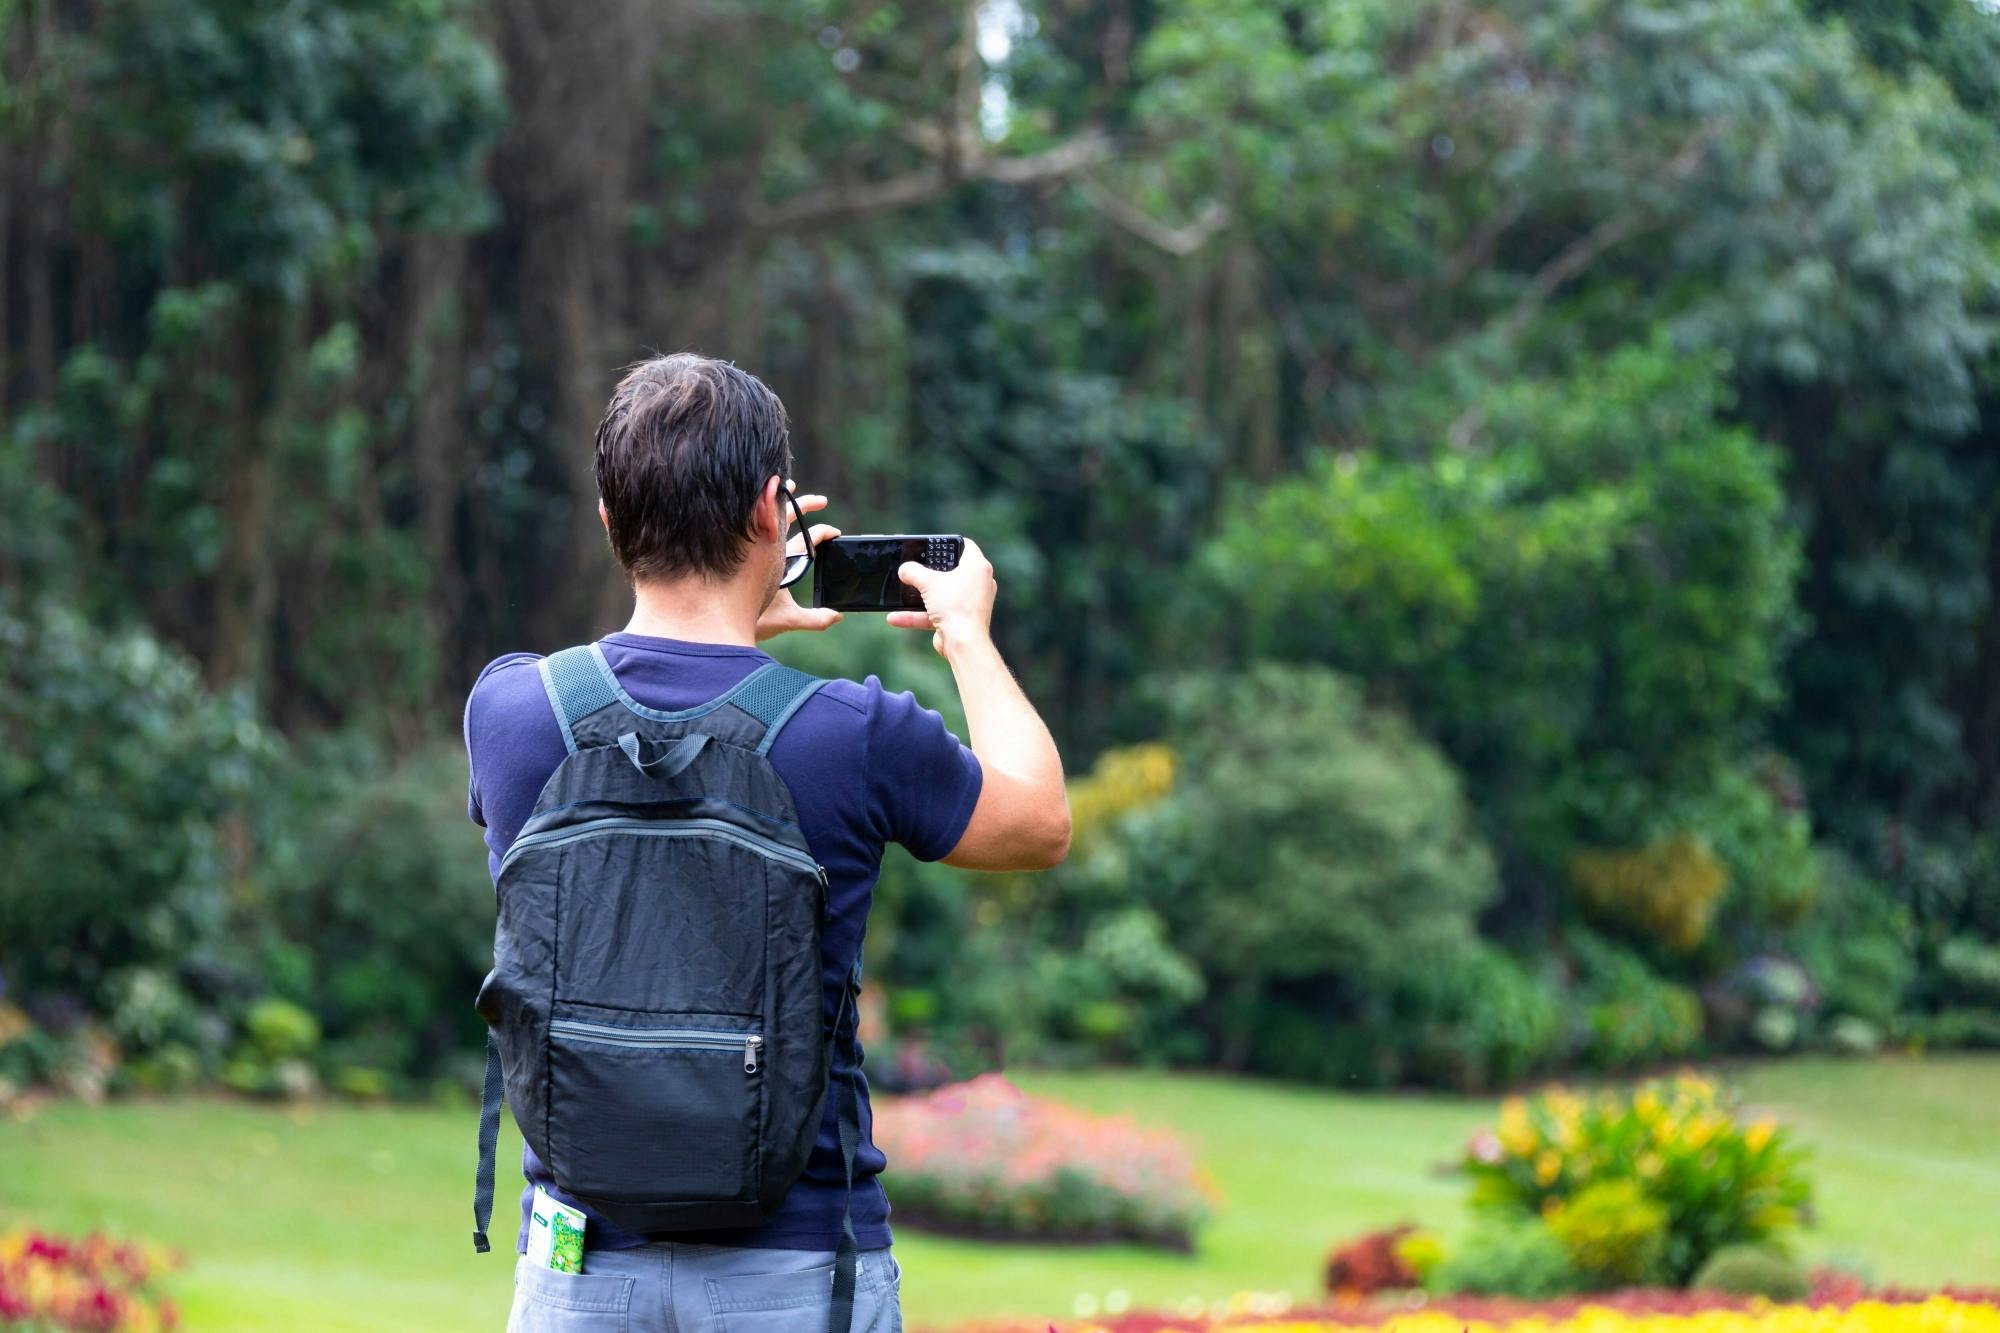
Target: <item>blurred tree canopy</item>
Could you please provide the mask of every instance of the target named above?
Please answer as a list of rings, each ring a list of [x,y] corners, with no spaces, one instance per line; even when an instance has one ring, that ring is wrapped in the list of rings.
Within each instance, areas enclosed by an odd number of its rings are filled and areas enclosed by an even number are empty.
[[[964,529],[990,550],[1005,585],[998,632],[1079,772],[1102,751],[1208,734],[1169,706],[1174,675],[1202,672],[1216,717],[1323,679],[1287,705],[1372,734],[1396,718],[1398,762],[1367,781],[1393,786],[1411,818],[1467,807],[1462,864],[1431,868],[1487,942],[1561,937],[1578,994],[1612,996],[1634,973],[1720,985],[1738,959],[1768,951],[1831,958],[1817,927],[1823,860],[1845,866],[1824,910],[1869,923],[1884,976],[1943,1006],[2000,920],[2000,14],[1986,0],[0,0],[0,631],[40,662],[0,713],[10,753],[0,853],[44,845],[24,831],[69,775],[39,773],[49,720],[28,689],[85,709],[129,677],[161,693],[160,772],[179,772],[187,746],[230,730],[218,754],[313,753],[338,773],[450,736],[467,683],[502,650],[549,649],[618,623],[623,599],[594,516],[589,434],[619,367],[653,349],[693,348],[749,365],[784,397],[803,482],[849,527]],[[1049,1029],[1128,1053],[1204,1005],[1207,1034],[1239,1056],[1251,1012],[1282,1016],[1375,1011],[1427,1034],[1396,1059],[1351,1051],[1341,1067],[1472,1082],[1518,1075],[1559,1045],[1540,977],[1467,935],[1459,974],[1515,1001],[1495,1008],[1491,1054],[1452,1045],[1476,1009],[1463,986],[1385,980],[1365,1003],[1329,979],[1347,960],[1245,994],[1188,979],[1247,975],[1226,941],[1278,938],[1306,878],[1259,886],[1225,932],[1202,919],[1197,889],[1105,889],[1101,866],[1077,870],[1068,944],[1026,931],[965,946],[999,965],[1025,940],[1067,949],[1093,989]],[[175,797],[204,806],[145,873],[207,883],[230,847],[295,930],[365,918],[296,846],[339,844],[343,818],[231,823],[243,784],[219,769]],[[1022,906],[894,866],[882,890],[911,984],[939,985],[967,913]],[[935,693],[919,644],[861,633],[793,647],[818,669],[883,670]],[[1590,1050],[1684,1028],[1685,992],[1597,1000]],[[338,1039],[367,1043],[418,999],[321,1015]],[[1371,791],[1357,773],[1273,753],[1304,791]],[[1268,849],[1272,865],[1339,856],[1315,834]],[[158,784],[96,751],[105,793]]]

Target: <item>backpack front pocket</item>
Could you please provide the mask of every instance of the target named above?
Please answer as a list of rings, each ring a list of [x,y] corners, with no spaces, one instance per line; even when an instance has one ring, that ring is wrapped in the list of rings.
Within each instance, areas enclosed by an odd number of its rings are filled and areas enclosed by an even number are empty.
[[[567,1193],[623,1202],[752,1200],[756,1197],[758,1174],[755,1156],[761,1135],[764,1037],[750,1022],[732,1016],[593,1011],[587,1016],[561,1012],[549,1022],[551,1171]]]

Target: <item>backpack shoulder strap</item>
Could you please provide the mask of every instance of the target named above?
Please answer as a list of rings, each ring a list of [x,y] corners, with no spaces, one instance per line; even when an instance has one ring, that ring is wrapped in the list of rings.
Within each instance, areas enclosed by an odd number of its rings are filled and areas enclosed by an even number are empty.
[[[759,668],[743,681],[728,697],[730,702],[764,724],[764,733],[756,747],[757,754],[767,755],[782,729],[813,694],[827,682],[784,664],[772,663]]]
[[[579,747],[575,729],[587,718],[612,704],[621,704],[639,717],[664,722],[690,722],[728,704],[761,725],[762,733],[756,736],[756,752],[766,756],[783,728],[816,690],[827,683],[822,679],[776,662],[764,663],[716,700],[677,712],[664,712],[644,707],[624,694],[598,646],[593,644],[564,649],[542,660],[538,668],[568,751],[573,754]]]
[[[538,666],[542,680],[561,730],[566,750],[573,754],[578,749],[573,730],[575,723],[617,700],[618,695],[610,681],[594,645],[581,645],[562,650],[543,659]]]

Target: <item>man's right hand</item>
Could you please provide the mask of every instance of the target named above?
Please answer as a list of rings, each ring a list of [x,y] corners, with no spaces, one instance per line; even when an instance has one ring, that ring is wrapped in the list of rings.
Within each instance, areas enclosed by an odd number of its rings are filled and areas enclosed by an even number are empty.
[[[989,633],[997,586],[990,563],[974,542],[967,538],[957,567],[945,572],[908,562],[899,567],[899,578],[922,595],[926,610],[890,612],[889,622],[903,628],[932,629],[934,649],[950,663],[965,712],[971,748],[981,763],[982,784],[975,807],[957,845],[943,858],[947,864],[971,869],[1028,871],[1053,866],[1065,857],[1071,836],[1062,762],[1052,737],[1000,657]]]
[[[923,598],[926,610],[889,612],[889,624],[902,628],[929,629],[933,631],[933,647],[940,655],[949,657],[951,649],[990,640],[991,616],[998,588],[992,566],[975,542],[966,537],[958,564],[952,570],[936,570],[915,562],[904,562],[897,571],[901,582],[916,589]]]

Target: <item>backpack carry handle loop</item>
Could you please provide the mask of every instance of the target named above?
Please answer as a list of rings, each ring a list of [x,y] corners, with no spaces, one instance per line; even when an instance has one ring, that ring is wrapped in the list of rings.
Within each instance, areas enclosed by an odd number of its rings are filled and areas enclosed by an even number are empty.
[[[635,732],[626,732],[618,737],[618,746],[640,773],[663,779],[674,777],[690,766],[712,738],[707,733],[694,733],[684,737],[663,755],[650,759],[641,758],[641,739]]]

